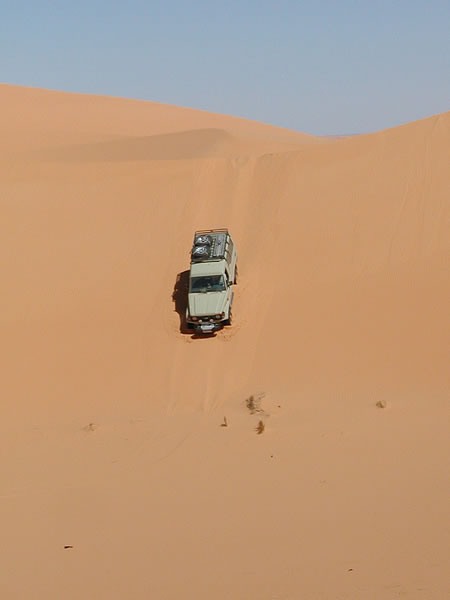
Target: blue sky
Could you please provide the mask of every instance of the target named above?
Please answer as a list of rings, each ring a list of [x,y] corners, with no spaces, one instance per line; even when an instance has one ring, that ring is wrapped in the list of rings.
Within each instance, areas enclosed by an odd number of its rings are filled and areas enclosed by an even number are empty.
[[[226,0],[114,1],[0,0],[0,82],[56,89],[145,99],[245,117],[318,135],[374,131],[449,110],[450,98],[450,2],[446,0],[277,0]]]

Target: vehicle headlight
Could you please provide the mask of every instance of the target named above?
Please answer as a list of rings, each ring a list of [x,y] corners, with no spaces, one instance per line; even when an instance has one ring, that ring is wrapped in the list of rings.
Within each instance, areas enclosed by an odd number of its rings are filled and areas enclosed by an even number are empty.
[[[196,316],[192,316],[191,319],[193,321],[197,321],[198,319],[198,317]]]
[[[223,316],[220,314],[219,314],[215,315],[216,320],[217,319],[219,319]]]

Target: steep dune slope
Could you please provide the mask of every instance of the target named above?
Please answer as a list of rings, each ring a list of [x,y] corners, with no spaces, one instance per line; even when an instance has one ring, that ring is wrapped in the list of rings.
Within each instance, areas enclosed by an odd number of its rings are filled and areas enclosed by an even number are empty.
[[[4,116],[0,166],[2,219],[1,244],[4,420],[1,440],[5,466],[3,505],[7,519],[0,590],[5,597],[94,598],[321,598],[444,597],[447,586],[445,562],[449,539],[442,526],[447,514],[446,458],[449,449],[444,423],[448,416],[444,334],[448,283],[444,276],[448,249],[445,225],[448,207],[449,114],[367,136],[325,141],[230,117],[125,100],[89,97],[0,86]],[[214,337],[199,340],[182,333],[173,295],[179,276],[188,268],[190,243],[195,228],[229,226],[239,250],[240,281],[236,289],[235,325]],[[250,416],[243,400],[254,393],[262,401],[262,411]],[[26,106],[31,141],[15,106]],[[260,437],[253,430],[260,418],[267,426]],[[229,427],[219,427],[225,414]]]

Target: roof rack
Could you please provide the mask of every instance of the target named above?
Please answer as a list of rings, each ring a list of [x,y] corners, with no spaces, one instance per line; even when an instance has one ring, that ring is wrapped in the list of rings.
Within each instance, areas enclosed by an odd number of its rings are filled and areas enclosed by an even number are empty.
[[[228,228],[219,228],[215,229],[212,229],[198,230],[195,232],[194,239],[195,241],[195,239],[198,235],[211,233],[222,232],[228,234]]]

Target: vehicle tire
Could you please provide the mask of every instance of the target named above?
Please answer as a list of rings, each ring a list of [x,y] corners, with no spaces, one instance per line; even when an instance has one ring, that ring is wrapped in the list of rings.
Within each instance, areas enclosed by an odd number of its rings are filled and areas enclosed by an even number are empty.
[[[236,285],[237,284],[238,274],[238,268],[237,263],[235,267],[234,282],[232,282]]]
[[[230,307],[228,318],[224,321],[224,325],[226,326],[230,326],[232,323],[232,312]]]

